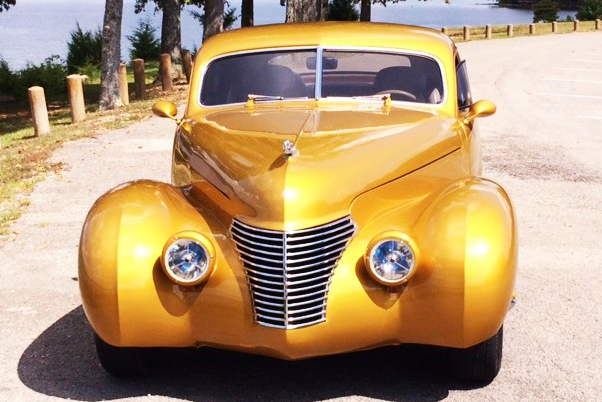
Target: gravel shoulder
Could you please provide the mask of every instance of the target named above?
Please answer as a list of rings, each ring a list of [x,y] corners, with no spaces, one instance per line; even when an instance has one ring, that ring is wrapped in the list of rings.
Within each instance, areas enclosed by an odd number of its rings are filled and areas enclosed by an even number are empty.
[[[467,61],[475,99],[486,97],[498,105],[498,114],[479,122],[483,143],[485,176],[501,183],[513,198],[519,223],[520,265],[517,283],[518,305],[510,312],[505,325],[505,357],[499,378],[483,388],[451,382],[429,368],[436,357],[420,354],[415,348],[385,349],[293,363],[215,350],[172,354],[159,374],[138,381],[116,381],[103,372],[96,359],[90,331],[80,306],[77,278],[77,249],[82,222],[95,199],[114,185],[134,179],[170,180],[170,156],[174,127],[171,121],[155,118],[95,138],[71,142],[55,152],[51,160],[64,163],[65,170],[36,185],[28,212],[13,226],[14,239],[0,244],[0,400],[42,401],[60,399],[94,401],[124,398],[158,400],[273,400],[302,401],[325,400],[366,401],[370,400],[419,401],[515,401],[554,400],[589,401],[602,399],[602,349],[600,345],[602,329],[602,175],[602,32],[461,43],[458,49]]]

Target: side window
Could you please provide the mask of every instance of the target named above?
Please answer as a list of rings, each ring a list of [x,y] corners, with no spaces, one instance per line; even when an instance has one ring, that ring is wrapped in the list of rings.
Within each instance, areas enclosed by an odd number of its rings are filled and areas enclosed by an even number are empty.
[[[465,59],[458,65],[456,69],[457,75],[458,105],[461,110],[465,109],[471,106],[472,102],[472,97],[469,84],[466,63]]]

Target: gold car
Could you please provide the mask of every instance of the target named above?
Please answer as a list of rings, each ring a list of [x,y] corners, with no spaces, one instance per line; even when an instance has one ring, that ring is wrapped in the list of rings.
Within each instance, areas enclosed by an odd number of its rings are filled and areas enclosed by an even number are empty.
[[[144,366],[144,348],[212,346],[292,360],[405,343],[445,346],[453,373],[468,380],[491,381],[500,369],[502,350],[502,324],[512,302],[517,260],[515,216],[507,193],[497,184],[481,177],[481,152],[474,119],[495,113],[495,106],[487,101],[472,102],[464,63],[449,37],[429,29],[389,24],[351,23],[282,24],[234,30],[210,38],[197,54],[186,111],[180,120],[175,105],[159,101],[153,111],[177,122],[173,151],[171,184],[149,181],[129,182],[110,190],[94,204],[84,224],[79,252],[80,283],[84,309],[97,337],[96,344],[102,365],[114,375],[134,374]]]

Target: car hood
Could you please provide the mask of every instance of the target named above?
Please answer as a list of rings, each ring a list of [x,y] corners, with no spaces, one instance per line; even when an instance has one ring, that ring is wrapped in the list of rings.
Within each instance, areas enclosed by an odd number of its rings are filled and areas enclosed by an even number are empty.
[[[191,167],[193,195],[197,198],[211,194],[216,205],[228,214],[252,225],[278,230],[294,230],[321,224],[348,214],[351,201],[360,194],[402,176],[458,149],[461,144],[460,136],[454,130],[454,119],[441,117],[435,111],[393,108],[321,109],[264,108],[251,110],[242,108],[222,110],[189,117],[190,141],[185,141]],[[290,157],[283,155],[282,144],[286,139],[295,144],[298,154]]]

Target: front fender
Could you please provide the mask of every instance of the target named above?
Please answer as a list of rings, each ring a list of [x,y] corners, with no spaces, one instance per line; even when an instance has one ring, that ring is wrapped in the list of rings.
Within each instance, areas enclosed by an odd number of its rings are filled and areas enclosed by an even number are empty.
[[[497,183],[481,178],[473,178],[456,182],[440,195],[423,214],[417,228],[418,242],[423,253],[423,269],[442,271],[450,278],[447,284],[451,293],[463,294],[463,308],[462,339],[454,346],[469,347],[493,336],[502,324],[510,305],[515,282],[517,261],[517,241],[515,215],[508,195]]]
[[[399,338],[402,343],[422,343],[454,347],[469,347],[492,337],[501,326],[510,305],[515,282],[517,259],[517,245],[515,215],[509,197],[501,187],[492,181],[480,178],[467,178],[457,181],[447,180],[439,173],[454,171],[454,159],[447,158],[416,172],[357,197],[352,206],[351,213],[360,230],[355,241],[366,250],[372,239],[384,232],[399,232],[411,238],[416,245],[419,258],[415,273],[406,286],[399,289],[387,289],[370,279],[361,279],[365,292],[385,309],[397,308],[400,319]],[[362,270],[366,269],[362,260]]]
[[[84,310],[95,332],[108,343],[115,345],[129,344],[128,335],[123,323],[135,322],[141,326],[154,327],[163,325],[160,318],[164,311],[180,316],[193,304],[169,279],[162,275],[159,261],[164,244],[173,235],[182,231],[195,231],[206,235],[214,241],[214,234],[223,231],[214,227],[217,223],[207,218],[209,214],[192,206],[181,190],[168,184],[150,181],[134,181],[114,188],[98,199],[90,210],[83,227],[79,250],[79,281]],[[140,305],[139,300],[148,300],[149,305]],[[163,306],[153,306],[159,299]],[[154,291],[149,295],[149,288]]]

